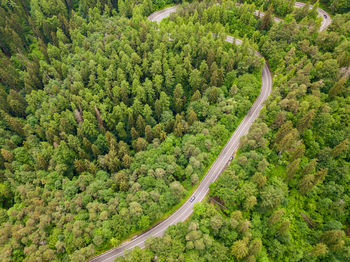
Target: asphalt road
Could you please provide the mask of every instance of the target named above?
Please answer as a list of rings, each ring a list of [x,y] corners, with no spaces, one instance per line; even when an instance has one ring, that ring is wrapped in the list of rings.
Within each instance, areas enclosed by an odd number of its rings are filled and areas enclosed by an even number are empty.
[[[193,205],[198,202],[201,202],[209,191],[209,185],[217,179],[230,161],[230,157],[235,153],[238,148],[241,137],[248,133],[250,127],[258,116],[266,100],[272,91],[272,80],[271,73],[267,64],[265,64],[262,71],[262,87],[258,97],[249,111],[235,131],[209,170],[192,196],[177,210],[170,216],[154,227],[136,237],[129,241],[125,242],[118,247],[110,250],[90,260],[90,262],[113,262],[116,257],[123,256],[125,250],[130,250],[137,246],[143,248],[146,240],[150,237],[155,237],[160,236],[166,231],[169,226],[186,220],[193,213]],[[177,6],[173,6],[159,11],[152,14],[147,18],[151,21],[155,21],[158,23],[164,18],[168,17],[172,13],[176,12]],[[323,20],[320,31],[326,29],[331,22],[329,15],[321,9],[318,9],[319,15]],[[225,40],[233,44],[234,38],[228,35]],[[297,2],[294,6],[301,7],[306,4]],[[241,44],[241,40],[236,39],[236,44]],[[190,200],[194,196],[195,198],[192,203]],[[263,12],[259,15],[263,16]],[[327,19],[323,16],[326,15]]]
[[[331,24],[332,20],[330,16],[327,12],[320,8],[317,9],[318,15],[318,17],[321,17],[322,19],[321,25],[318,31],[320,32],[324,30]],[[300,2],[296,2],[294,6],[297,8],[302,8],[304,5],[305,7],[305,3]],[[309,7],[311,10],[313,6],[311,5]]]

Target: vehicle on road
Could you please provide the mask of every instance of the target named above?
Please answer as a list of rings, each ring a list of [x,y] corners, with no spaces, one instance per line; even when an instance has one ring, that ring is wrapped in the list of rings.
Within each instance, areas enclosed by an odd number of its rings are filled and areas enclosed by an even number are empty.
[[[109,251],[98,256],[89,261],[92,262],[99,262],[103,261],[108,262],[113,261],[117,257],[124,256],[124,250],[130,250],[137,246],[144,247],[144,243],[145,239],[151,236],[156,236],[162,233],[167,229],[169,225],[185,221],[191,214],[193,210],[192,202],[197,198],[193,195],[190,199],[190,204],[187,199],[184,204],[168,218],[156,226],[141,234],[135,239]],[[270,94],[272,87],[272,76],[267,64],[265,64],[265,68],[266,72],[262,70],[262,77],[263,75],[262,83],[266,78],[267,84],[262,86],[261,92],[259,96],[261,95],[261,100],[257,99],[255,102],[256,106],[259,110],[246,124],[249,124],[248,129],[252,122],[258,117],[260,110],[260,107]],[[219,174],[215,174],[214,170],[219,167],[222,159],[218,157],[213,164],[214,168],[209,170],[205,177],[208,177],[208,180],[204,179],[201,182],[202,188],[197,188],[194,194],[197,194],[201,196],[197,201],[199,202],[203,197],[198,190],[203,188],[208,190],[209,184],[215,181]],[[174,6],[154,13],[147,18],[151,21],[156,21],[158,24],[163,18],[167,17],[172,13],[176,11],[177,6]],[[231,136],[235,139],[229,140],[228,144],[230,149],[239,141],[241,135],[237,136],[236,132]],[[331,18],[324,14],[324,18],[328,21],[318,31],[322,31],[326,29],[331,21]],[[232,40],[225,40],[231,43],[235,40],[233,37]],[[242,128],[245,121],[244,119],[240,124]],[[236,39],[236,43],[240,44],[241,42]],[[233,160],[233,156],[230,156],[230,161]],[[251,115],[253,111],[252,109],[249,113]],[[320,11],[319,14],[322,18],[322,14]],[[303,6],[297,5],[297,7],[302,7]],[[233,154],[236,150],[235,148],[234,152],[230,153]],[[279,19],[278,21],[283,21]],[[224,158],[225,161],[227,158]]]

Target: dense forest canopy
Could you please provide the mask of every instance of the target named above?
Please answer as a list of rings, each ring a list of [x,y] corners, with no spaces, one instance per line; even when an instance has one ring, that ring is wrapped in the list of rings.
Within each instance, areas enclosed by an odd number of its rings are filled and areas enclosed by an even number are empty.
[[[258,21],[251,12],[258,7],[254,5],[244,5],[239,8],[228,2],[219,6],[208,7],[203,2],[180,6],[177,13],[181,18],[174,14],[167,23],[205,23],[216,21],[224,25],[227,33],[242,36],[246,34],[254,41],[274,72],[274,90],[259,118],[252,126],[248,135],[243,138],[238,156],[211,187],[207,202],[195,204],[193,215],[185,222],[170,227],[163,237],[148,239],[145,250],[136,249],[126,252],[125,258],[119,258],[115,261],[151,261],[155,257],[162,261],[350,261],[350,215],[349,211],[350,191],[350,150],[349,146],[350,132],[349,68],[350,64],[349,33],[350,13],[336,14],[329,29],[318,34],[319,21],[315,20],[314,9],[292,10],[283,23],[273,23],[270,15]]]
[[[317,33],[320,22],[314,8],[293,9],[295,1],[253,0],[239,6],[231,0],[216,6],[214,1],[186,3],[179,7],[178,13],[159,26],[147,20],[149,13],[178,1],[84,0],[7,0],[0,3],[0,261],[82,261],[118,244],[135,232],[146,229],[179,203],[200,180],[227,140],[251,106],[261,87],[261,70],[265,59],[251,54],[256,48],[267,60],[274,75],[274,91],[260,117],[243,140],[238,156],[217,182],[212,185],[207,203],[197,205],[189,221],[171,227],[163,238],[149,239],[146,250],[136,249],[120,260],[135,261],[149,261],[156,256],[162,261],[280,261],[284,259],[292,261],[345,261],[350,259],[349,223],[350,169],[349,165],[350,113],[349,89],[350,43],[350,5],[347,0],[321,1],[334,15],[332,24],[327,31]],[[244,39],[241,47],[224,42],[226,33]],[[272,21],[273,14],[285,18],[285,22],[277,24]],[[253,14],[256,9],[267,12],[262,20]]]
[[[260,7],[266,10],[271,6],[274,10],[277,16],[284,16],[293,12],[294,12],[294,4],[298,1],[294,0],[244,0],[238,2],[243,2],[251,4],[254,3],[258,7]],[[322,8],[326,8],[328,12],[329,11],[334,14],[340,13],[344,13],[350,11],[350,5],[349,1],[345,0],[311,0],[309,1],[300,1],[316,6],[320,4]],[[300,10],[296,11],[297,13],[307,10],[306,6],[305,8],[300,8]]]
[[[145,230],[178,203],[198,182],[240,121],[248,111],[259,92],[261,84],[260,74],[264,61],[261,57],[252,55],[249,41],[245,40],[242,46],[230,45],[221,37],[214,37],[212,31],[223,37],[224,26],[212,23],[181,23],[158,29],[157,25],[147,20],[146,15],[167,3],[153,3],[149,1],[136,5],[130,2],[98,2],[31,1],[23,2],[2,2],[4,30],[1,40],[2,61],[5,66],[1,67],[0,176],[0,261],[83,261],[96,253],[116,245],[136,231]]]

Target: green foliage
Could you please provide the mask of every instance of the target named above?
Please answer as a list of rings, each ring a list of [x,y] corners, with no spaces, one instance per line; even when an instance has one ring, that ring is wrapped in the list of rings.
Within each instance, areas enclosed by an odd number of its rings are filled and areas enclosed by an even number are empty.
[[[136,231],[146,229],[180,201],[190,188],[199,182],[201,176],[252,104],[259,92],[263,58],[252,54],[252,49],[258,49],[267,60],[274,74],[274,91],[259,118],[242,140],[239,155],[210,188],[210,204],[196,204],[191,219],[170,228],[162,238],[149,239],[146,250],[134,249],[119,261],[149,261],[157,256],[160,261],[260,261],[293,259],[298,260],[348,261],[349,237],[344,233],[348,226],[349,208],[349,84],[347,68],[350,64],[349,14],[336,15],[328,32],[317,33],[318,24],[314,22],[316,8],[293,11],[294,1],[250,1],[238,7],[231,0],[216,6],[212,1],[186,3],[178,8],[179,16],[172,16],[159,26],[146,20],[146,15],[171,3],[167,1],[150,1],[136,2],[128,0],[74,1],[51,0],[39,1],[21,1],[13,0],[0,3],[0,150],[0,260],[84,261],[96,253],[116,245]],[[327,1],[330,8],[338,13],[348,11],[347,1]],[[227,33],[244,38],[242,46],[228,44],[224,40]],[[268,13],[262,21],[253,14],[257,6]],[[272,12],[286,18],[284,23],[272,23]]]
[[[242,138],[239,154],[224,171],[215,183],[210,186],[209,204],[195,204],[194,213],[189,220],[168,229],[163,238],[152,239],[154,246],[148,246],[147,251],[161,259],[168,259],[163,251],[155,249],[156,245],[170,245],[178,242],[182,243],[184,258],[178,252],[170,259],[181,260],[211,261],[214,250],[208,249],[204,251],[196,250],[194,243],[186,243],[189,236],[198,238],[208,232],[213,239],[213,245],[219,248],[220,256],[215,257],[214,261],[281,261],[285,260],[302,261],[347,261],[349,246],[348,228],[349,173],[350,168],[349,161],[349,83],[347,70],[341,68],[348,64],[348,28],[349,14],[337,15],[327,32],[317,33],[317,26],[313,21],[315,17],[315,8],[308,10],[308,6],[295,12],[288,5],[294,5],[293,1],[247,1],[245,2],[265,5],[260,10],[266,9],[272,3],[276,14],[284,16],[289,13],[284,23],[272,23],[269,27],[262,26],[249,10],[255,10],[255,7],[245,4],[236,8],[230,1],[218,6],[204,6],[203,2],[186,5],[179,9],[179,14],[192,21],[204,24],[214,20],[223,24],[228,32],[236,36],[247,34],[259,47],[260,52],[268,60],[274,75],[274,90],[259,118],[252,126],[248,134]],[[241,89],[248,96],[251,80],[243,74],[234,80],[228,92],[236,97],[236,92]],[[194,111],[203,117],[204,107],[195,102],[201,98],[198,94],[192,100]],[[187,227],[197,232],[190,235],[185,231]],[[208,64],[214,63],[209,55]],[[301,22],[298,26],[296,20]]]
[[[133,1],[72,1],[49,0],[39,1],[10,2],[17,7],[0,6],[1,17],[0,62],[5,66],[0,69],[2,83],[0,87],[0,134],[0,231],[5,237],[0,240],[0,260],[35,260],[51,261],[58,260],[83,261],[95,254],[117,244],[139,230],[145,230],[181,201],[188,191],[196,184],[236,127],[241,117],[247,113],[260,88],[261,58],[251,56],[249,43],[243,48],[233,48],[222,39],[211,35],[213,24],[196,25],[186,19],[162,25],[160,29],[143,16],[171,2],[166,1],[137,3]],[[189,241],[187,245],[197,252],[202,252],[213,245],[207,232]],[[219,233],[222,223],[218,216],[210,221],[214,231]],[[238,87],[234,95],[226,92],[235,82]],[[231,61],[229,57],[237,57],[236,65]],[[251,198],[246,208],[254,206]],[[131,255],[131,261],[137,261],[135,256]],[[20,228],[26,231],[18,235]],[[216,32],[224,31],[222,26]]]

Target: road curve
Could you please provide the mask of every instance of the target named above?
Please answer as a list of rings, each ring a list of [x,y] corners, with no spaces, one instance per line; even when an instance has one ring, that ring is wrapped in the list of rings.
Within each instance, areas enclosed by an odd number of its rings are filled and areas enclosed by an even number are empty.
[[[272,90],[272,80],[271,73],[266,63],[262,70],[262,87],[258,97],[249,111],[235,131],[203,179],[200,184],[191,197],[195,195],[195,199],[192,203],[189,198],[182,206],[166,219],[147,231],[129,241],[125,242],[119,246],[108,251],[90,260],[90,262],[113,262],[116,257],[124,256],[124,250],[129,250],[138,247],[144,248],[145,241],[150,237],[155,237],[160,236],[166,231],[169,226],[186,220],[193,213],[193,205],[198,202],[201,202],[209,191],[209,185],[217,179],[229,162],[231,156],[235,153],[239,146],[240,138],[248,133],[250,127],[258,116],[265,102]],[[151,21],[155,21],[158,23],[163,19],[167,17],[172,13],[176,12],[177,6],[173,6],[153,13],[147,18]],[[323,20],[320,31],[326,29],[331,22],[330,16],[326,12],[321,9],[318,9],[319,15]],[[242,40],[235,39],[231,36],[226,36],[226,41],[231,43],[242,44]],[[306,4],[297,2],[296,1],[295,7],[299,8]],[[264,15],[262,12],[259,16]]]
[[[318,17],[321,17],[322,19],[321,25],[318,31],[320,32],[324,30],[331,24],[332,20],[330,16],[327,12],[320,8],[317,9],[318,15]],[[307,4],[300,2],[296,2],[294,6],[297,8],[301,8]],[[309,8],[311,9],[314,7],[311,5],[309,5]]]

